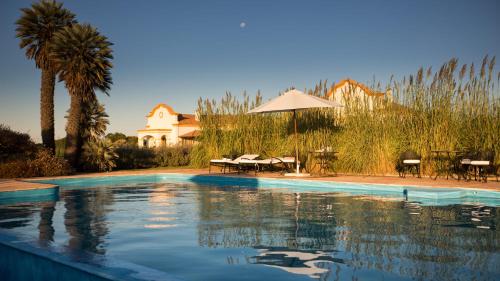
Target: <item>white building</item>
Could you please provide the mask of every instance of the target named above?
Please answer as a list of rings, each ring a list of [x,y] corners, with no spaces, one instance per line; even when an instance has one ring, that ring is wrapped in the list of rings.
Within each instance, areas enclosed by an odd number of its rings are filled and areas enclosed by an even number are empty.
[[[194,143],[195,139],[199,134],[199,122],[194,114],[184,114],[175,112],[170,106],[162,103],[156,105],[147,116],[147,123],[145,128],[138,130],[138,147],[153,147],[170,146],[184,144],[190,144]]]
[[[350,79],[344,79],[334,85],[330,90],[327,95],[328,99],[339,103],[345,106],[347,102],[355,102],[359,105],[363,105],[368,106],[369,110],[373,110],[374,104],[378,99],[382,100],[386,98],[390,101],[392,101],[392,93],[390,89],[386,92],[378,92],[373,90],[369,88],[365,85],[354,80]]]

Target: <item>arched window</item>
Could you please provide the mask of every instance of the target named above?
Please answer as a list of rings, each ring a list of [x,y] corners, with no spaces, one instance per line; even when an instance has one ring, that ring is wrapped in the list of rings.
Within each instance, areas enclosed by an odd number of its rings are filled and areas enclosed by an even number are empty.
[[[161,138],[161,146],[166,146],[167,142],[166,140],[166,136],[164,134]]]
[[[149,148],[152,145],[154,145],[154,138],[152,136],[148,135],[146,136],[144,136],[142,141],[143,147]],[[153,141],[153,143],[150,142]]]

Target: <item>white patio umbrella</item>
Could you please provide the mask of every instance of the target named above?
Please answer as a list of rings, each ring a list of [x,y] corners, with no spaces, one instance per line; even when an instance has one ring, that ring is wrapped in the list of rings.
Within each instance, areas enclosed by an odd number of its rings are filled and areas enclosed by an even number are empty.
[[[298,154],[298,141],[297,128],[296,111],[299,110],[315,108],[328,108],[343,107],[339,103],[314,96],[305,94],[299,90],[293,89],[259,106],[247,112],[247,114],[281,112],[285,112],[289,111],[293,112],[295,140],[295,150],[296,172],[297,176],[299,173]]]

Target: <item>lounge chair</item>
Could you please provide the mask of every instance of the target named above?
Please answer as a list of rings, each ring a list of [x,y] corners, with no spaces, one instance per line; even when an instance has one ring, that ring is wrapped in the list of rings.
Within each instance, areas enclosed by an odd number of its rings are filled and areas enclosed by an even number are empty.
[[[240,164],[239,166],[240,161],[245,160],[253,160],[259,157],[259,155],[257,154],[245,154],[233,159],[228,158],[216,159],[210,160],[209,169],[209,173],[211,173],[211,167],[214,166],[221,167],[222,172],[225,173],[227,167],[231,172],[231,168],[236,168],[239,172]]]
[[[409,150],[402,153],[401,154],[397,165],[397,169],[399,173],[399,176],[405,178],[407,172],[412,173],[415,177],[415,175],[419,178],[421,178],[420,170],[421,158],[418,154],[413,151]]]
[[[295,157],[273,157],[266,159],[244,159],[240,160],[239,165],[239,171],[243,171],[252,170],[252,169],[257,173],[258,171],[262,171],[266,168],[270,169],[277,168],[275,167],[281,168],[281,172],[289,171],[293,169],[295,162]]]

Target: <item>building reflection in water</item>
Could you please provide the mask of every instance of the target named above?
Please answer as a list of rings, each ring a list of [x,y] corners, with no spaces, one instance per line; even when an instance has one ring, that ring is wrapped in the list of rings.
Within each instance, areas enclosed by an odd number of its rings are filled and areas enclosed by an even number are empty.
[[[178,190],[170,185],[162,184],[157,184],[150,194],[149,196],[149,200],[151,208],[149,211],[150,218],[149,216],[146,220],[148,223],[144,224],[144,228],[155,229],[171,228],[178,226],[175,222],[176,220],[176,210],[174,200],[178,195],[179,190]]]
[[[499,273],[500,236],[496,230],[499,220],[499,209],[490,207],[455,206],[433,207],[421,206],[416,202],[400,202],[379,200],[369,200],[365,197],[346,197],[333,194],[303,193],[298,201],[296,194],[253,189],[242,189],[237,192],[229,192],[216,188],[200,188],[198,238],[200,246],[214,248],[229,248],[252,247],[260,253],[246,258],[249,263],[260,264],[279,268],[291,273],[302,274],[324,280],[337,280],[340,276],[358,278],[368,269],[389,276],[402,276],[419,279],[475,279],[481,271],[482,276],[493,276]]]

